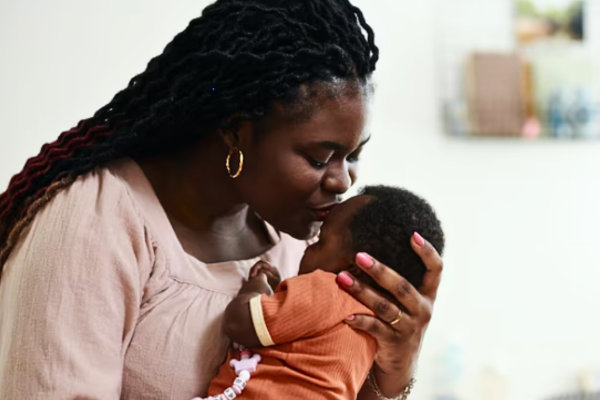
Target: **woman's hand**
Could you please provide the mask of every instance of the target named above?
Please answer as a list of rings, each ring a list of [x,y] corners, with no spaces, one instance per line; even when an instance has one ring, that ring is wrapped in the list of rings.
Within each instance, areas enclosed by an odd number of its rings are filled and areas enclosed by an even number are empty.
[[[363,253],[357,255],[356,264],[382,287],[391,293],[395,299],[391,301],[367,285],[357,280],[345,271],[338,276],[338,283],[357,299],[371,309],[377,317],[358,315],[350,317],[347,322],[352,328],[367,332],[376,339],[378,346],[375,362],[375,379],[385,397],[393,397],[403,392],[404,388],[410,383],[416,368],[417,361],[425,332],[432,316],[433,307],[440,282],[443,263],[441,258],[435,249],[416,232],[410,241],[414,250],[422,259],[427,269],[421,288],[417,290],[405,279],[389,268]],[[364,398],[375,398],[370,395]]]

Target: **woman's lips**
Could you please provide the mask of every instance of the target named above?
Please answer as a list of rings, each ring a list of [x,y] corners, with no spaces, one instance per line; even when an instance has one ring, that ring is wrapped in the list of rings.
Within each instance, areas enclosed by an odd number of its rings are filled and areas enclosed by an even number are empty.
[[[315,220],[320,222],[324,221],[329,213],[329,211],[319,211],[315,210],[314,212],[315,216]]]
[[[333,203],[335,204],[330,204],[325,206],[314,209],[313,212],[315,221],[317,221],[321,222],[325,220],[329,213],[333,208],[339,204],[340,203]]]

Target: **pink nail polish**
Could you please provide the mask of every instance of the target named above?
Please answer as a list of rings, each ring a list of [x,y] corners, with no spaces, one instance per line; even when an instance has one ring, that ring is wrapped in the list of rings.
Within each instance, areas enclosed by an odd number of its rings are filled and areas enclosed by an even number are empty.
[[[418,246],[423,247],[425,243],[425,241],[423,238],[419,233],[415,232],[413,235],[414,240]]]
[[[347,317],[346,320],[351,321],[355,320],[355,315],[351,315]]]
[[[374,262],[372,258],[370,258],[367,254],[363,253],[358,253],[356,257],[357,264],[361,267],[367,269],[372,267]]]
[[[343,274],[339,274],[337,278],[337,282],[343,286],[349,287],[353,285],[354,281],[353,280],[349,275],[342,273]]]

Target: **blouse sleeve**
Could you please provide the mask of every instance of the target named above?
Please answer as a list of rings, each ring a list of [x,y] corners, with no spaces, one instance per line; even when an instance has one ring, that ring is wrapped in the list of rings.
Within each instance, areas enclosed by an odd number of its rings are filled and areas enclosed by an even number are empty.
[[[137,321],[144,286],[152,266],[152,245],[125,189],[119,190],[115,182],[108,182],[97,176],[78,180],[68,189],[60,193],[37,216],[29,230],[24,233],[5,266],[0,282],[0,399],[119,400],[124,355]]]

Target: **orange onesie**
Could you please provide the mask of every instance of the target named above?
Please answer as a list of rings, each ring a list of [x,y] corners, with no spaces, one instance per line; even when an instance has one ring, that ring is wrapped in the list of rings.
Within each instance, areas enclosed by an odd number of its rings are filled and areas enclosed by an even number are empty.
[[[360,314],[374,315],[371,311],[339,287],[334,274],[318,270],[312,273],[295,277],[282,282],[271,296],[261,295],[251,300],[250,305],[253,323],[259,338],[264,347],[251,350],[261,355],[262,360],[239,399],[258,400],[278,400],[287,399],[316,400],[355,400],[374,362],[376,347],[375,340],[367,334],[353,330],[343,322],[349,315]],[[221,366],[219,373],[210,384],[208,395],[216,396],[230,386],[236,377],[235,372],[228,362],[233,358],[239,358],[239,351],[231,349],[227,361]]]

